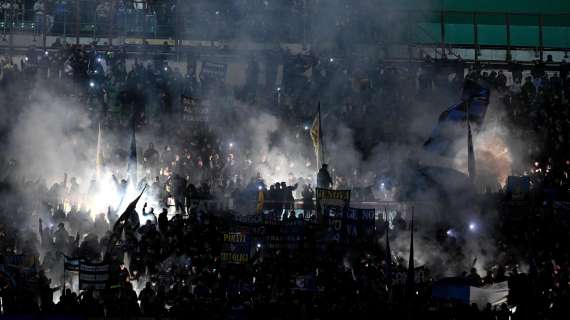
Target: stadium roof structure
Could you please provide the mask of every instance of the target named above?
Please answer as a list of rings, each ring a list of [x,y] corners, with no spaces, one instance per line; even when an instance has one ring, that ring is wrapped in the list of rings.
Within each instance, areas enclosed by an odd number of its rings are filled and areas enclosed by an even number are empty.
[[[392,10],[397,10],[408,13],[412,19],[407,19],[412,25],[410,31],[408,41],[420,44],[437,44],[448,47],[509,48],[530,48],[550,50],[570,49],[570,1],[562,0],[539,1],[533,0],[503,0],[499,1],[489,0],[405,0],[393,1],[381,0],[381,7],[386,6]]]
[[[380,0],[377,2],[384,6],[396,7],[407,10],[420,9],[424,10],[447,11],[481,12],[510,13],[522,13],[549,14],[570,13],[570,3],[566,0],[549,0],[545,1],[531,0],[503,0],[499,1],[493,0],[400,0],[396,1],[392,0]]]

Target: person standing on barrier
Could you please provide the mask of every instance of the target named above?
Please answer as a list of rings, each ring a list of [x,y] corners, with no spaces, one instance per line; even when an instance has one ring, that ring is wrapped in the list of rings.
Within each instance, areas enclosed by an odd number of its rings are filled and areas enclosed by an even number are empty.
[[[322,164],[322,166],[317,175],[317,187],[320,188],[330,189],[333,185],[332,179],[328,171],[328,165],[326,164]]]

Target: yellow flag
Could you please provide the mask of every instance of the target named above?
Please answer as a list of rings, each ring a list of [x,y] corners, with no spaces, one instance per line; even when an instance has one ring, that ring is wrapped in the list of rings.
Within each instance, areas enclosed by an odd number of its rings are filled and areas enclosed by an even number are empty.
[[[320,106],[319,104],[319,109],[316,115],[312,125],[310,133],[313,144],[315,150],[317,165],[317,169],[321,168],[322,156],[322,143],[321,139],[322,135],[321,127],[320,114]]]
[[[262,213],[262,212],[264,205],[264,193],[263,191],[259,191],[258,194],[257,205],[256,209],[256,213],[258,214]]]

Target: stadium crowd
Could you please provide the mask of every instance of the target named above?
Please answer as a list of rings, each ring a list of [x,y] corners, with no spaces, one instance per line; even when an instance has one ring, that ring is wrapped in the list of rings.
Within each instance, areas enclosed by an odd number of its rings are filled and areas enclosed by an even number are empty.
[[[355,139],[361,152],[365,155],[378,141],[409,140],[395,128],[378,128],[371,124],[381,116],[395,127],[410,120],[404,107],[428,98],[441,106],[448,102],[445,97],[459,91],[465,74],[464,64],[426,60],[420,67],[375,63],[372,67],[340,58],[276,52],[267,57],[276,77],[276,65],[284,64],[282,84],[277,88],[273,77],[262,89],[258,82],[259,65],[251,58],[243,87],[233,88],[211,75],[200,73],[192,62],[184,72],[167,64],[168,47],[130,62],[124,49],[102,51],[94,46],[72,46],[57,44],[47,52],[32,47],[19,62],[9,56],[2,56],[1,87],[5,115],[16,118],[28,101],[27,93],[38,87],[76,100],[78,108],[85,105],[94,123],[102,123],[104,130],[127,131],[134,121],[138,129],[153,127],[169,138],[138,150],[149,191],[158,201],[156,207],[145,206],[142,225],[127,223],[118,242],[113,231],[118,214],[110,207],[107,213],[89,212],[80,206],[81,200],[97,189],[97,180],[88,187],[72,177],[49,186],[43,181],[22,180],[9,173],[17,171],[18,163],[4,158],[0,191],[0,249],[14,284],[2,277],[2,314],[50,314],[118,317],[122,316],[224,318],[294,318],[309,319],[348,316],[403,316],[410,312],[446,319],[562,319],[569,311],[568,213],[568,175],[570,160],[567,156],[570,86],[566,64],[562,62],[559,73],[546,72],[539,62],[528,72],[515,64],[502,72],[475,66],[466,75],[487,81],[502,99],[509,130],[523,137],[531,132],[539,138],[515,170],[530,176],[532,187],[520,208],[513,205],[509,191],[482,195],[482,203],[501,218],[493,241],[502,252],[482,276],[469,265],[459,280],[473,286],[509,281],[509,304],[480,306],[431,299],[432,279],[417,284],[412,296],[400,285],[392,284],[386,270],[405,270],[403,257],[394,258],[392,268],[386,268],[385,225],[377,222],[375,241],[318,245],[317,232],[309,231],[303,235],[308,245],[301,248],[272,250],[260,244],[244,265],[228,265],[221,263],[222,234],[232,227],[232,210],[198,210],[187,205],[193,200],[231,199],[236,202],[254,203],[249,213],[254,212],[260,188],[266,193],[265,215],[276,215],[285,223],[314,220],[312,180],[292,177],[286,183],[257,175],[246,154],[221,141],[206,124],[187,130],[185,121],[172,121],[185,113],[181,95],[197,101],[212,100],[221,104],[230,100],[251,104],[271,112],[295,131],[303,132],[315,113],[305,107],[319,100],[358,132]],[[112,269],[107,289],[75,292],[71,275],[62,287],[64,256],[77,257],[91,261],[110,260]],[[469,239],[437,238],[446,254],[459,254]],[[125,166],[130,157],[126,150],[112,147],[107,165]],[[336,187],[355,187],[360,179],[341,172],[331,182]],[[392,239],[409,229],[410,223],[399,217],[395,219]],[[31,261],[11,266],[6,257],[19,253]],[[296,280],[309,274],[315,283],[301,291]],[[304,215],[290,214],[295,199],[303,199]],[[116,179],[116,192],[124,192],[129,181]],[[65,291],[54,304],[53,295]],[[169,214],[168,206],[174,206],[175,215]],[[378,109],[378,101],[389,107]]]
[[[222,1],[201,1],[184,2],[173,0],[158,1],[154,0],[128,0],[106,1],[84,0],[79,1],[61,0],[12,0],[10,1],[0,1],[0,21],[5,24],[4,29],[12,28],[24,30],[28,28],[38,34],[45,32],[48,34],[69,35],[73,34],[106,36],[112,34],[149,37],[158,36],[169,38],[182,35],[205,36],[226,39],[237,36],[238,30],[258,40],[278,37],[285,41],[300,41],[302,36],[305,7],[302,1],[278,1],[272,2],[242,1],[229,5]]]

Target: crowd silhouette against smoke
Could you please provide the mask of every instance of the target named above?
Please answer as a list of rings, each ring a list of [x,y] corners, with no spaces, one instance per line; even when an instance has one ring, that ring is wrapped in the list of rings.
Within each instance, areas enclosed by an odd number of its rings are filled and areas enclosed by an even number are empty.
[[[6,50],[0,57],[0,260],[0,315],[246,319],[317,319],[343,317],[431,317],[445,319],[564,319],[570,302],[569,225],[570,221],[569,172],[570,78],[566,61],[556,62],[556,71],[538,60],[531,65],[512,62],[500,69],[456,60],[435,60],[426,54],[422,62],[393,62],[349,55],[351,29],[359,26],[337,24],[335,50],[321,52],[280,50],[240,53],[245,66],[240,84],[229,83],[219,64],[188,53],[185,64],[172,63],[170,46],[146,47],[134,54],[124,45],[72,45],[58,41],[45,51],[33,46],[21,55]],[[491,99],[485,121],[474,137],[477,178],[469,178],[467,134],[455,143],[459,150],[451,157],[439,157],[422,148],[443,110],[460,100],[466,79],[490,89]],[[336,206],[348,189],[351,209],[341,217],[321,208],[320,188],[335,189]],[[272,38],[274,33],[266,13],[235,32],[244,37]],[[322,169],[317,161],[312,138],[318,106],[324,159],[329,169]],[[211,28],[226,33],[240,16],[228,8]],[[173,4],[158,8],[158,18],[174,29]],[[280,39],[299,32],[280,28]],[[287,19],[297,20],[294,0]],[[57,13],[54,19],[49,27],[61,28]]]

